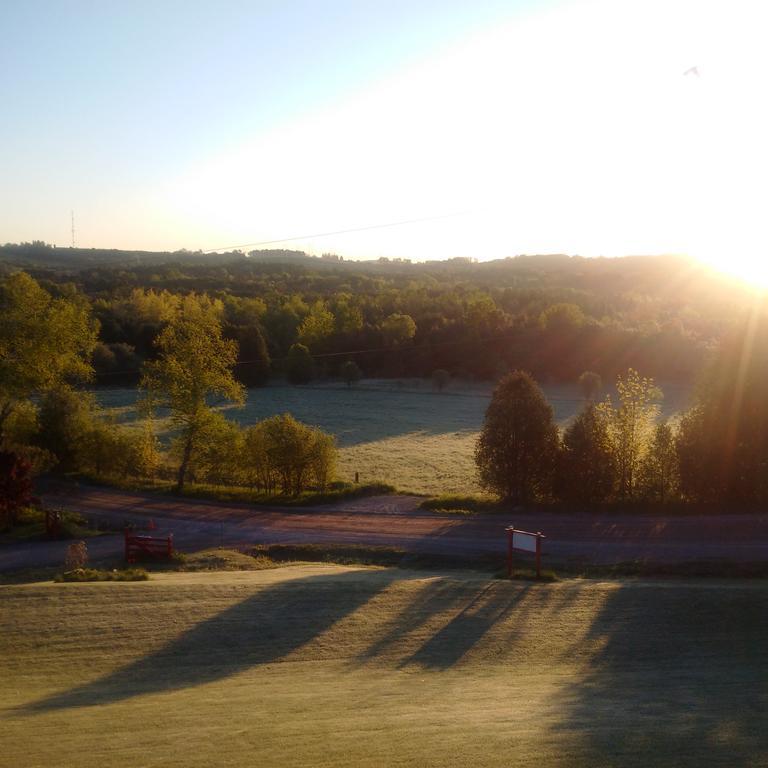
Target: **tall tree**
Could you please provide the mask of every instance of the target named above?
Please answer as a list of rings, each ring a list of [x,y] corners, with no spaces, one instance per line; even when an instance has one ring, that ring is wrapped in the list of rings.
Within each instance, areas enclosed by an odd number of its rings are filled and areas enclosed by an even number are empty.
[[[681,490],[686,497],[696,501],[728,502],[736,504],[762,504],[768,501],[768,351],[768,314],[755,310],[723,339],[710,367],[700,382],[692,409],[682,418],[677,439]]]
[[[640,482],[643,492],[649,499],[663,504],[676,494],[678,486],[678,459],[676,451],[675,435],[671,426],[665,421],[656,426],[649,448],[640,467]]]
[[[170,410],[172,422],[180,429],[179,441],[181,457],[177,477],[177,490],[182,491],[192,459],[212,422],[212,405],[217,400],[241,404],[244,400],[244,389],[235,379],[232,372],[237,358],[237,342],[223,338],[220,308],[206,296],[189,296],[184,298],[178,313],[158,336],[155,344],[159,359],[145,363],[141,386],[146,391],[150,407],[163,406]]]
[[[603,413],[590,403],[566,429],[560,454],[558,458],[556,490],[561,500],[585,504],[605,502],[612,495],[616,482],[616,464],[609,433],[608,423]]]
[[[297,343],[290,347],[286,361],[286,374],[289,382],[293,384],[306,384],[310,382],[314,375],[314,363],[308,349],[305,345]]]
[[[523,503],[549,495],[558,445],[558,432],[553,420],[553,412],[540,389],[527,373],[517,371],[507,375],[497,385],[486,413],[484,425],[476,446],[475,457],[481,485],[508,500]]]
[[[618,496],[624,500],[634,497],[638,484],[638,472],[651,443],[656,423],[660,410],[655,401],[662,397],[662,393],[651,378],[641,377],[636,370],[630,368],[626,375],[617,377],[618,405],[614,408],[609,397],[597,407],[607,419],[618,473]]]
[[[0,283],[0,441],[8,418],[19,403],[32,396],[58,387],[68,380],[88,380],[94,373],[89,361],[97,339],[97,323],[92,319],[87,301],[73,293],[61,298],[54,298],[26,273],[20,272],[8,277]]]

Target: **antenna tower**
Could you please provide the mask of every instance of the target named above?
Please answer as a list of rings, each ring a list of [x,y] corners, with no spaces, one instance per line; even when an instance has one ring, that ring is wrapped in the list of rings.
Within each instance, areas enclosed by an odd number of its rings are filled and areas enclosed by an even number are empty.
[[[74,213],[75,212],[71,211],[71,247],[75,249],[75,230],[74,217]]]

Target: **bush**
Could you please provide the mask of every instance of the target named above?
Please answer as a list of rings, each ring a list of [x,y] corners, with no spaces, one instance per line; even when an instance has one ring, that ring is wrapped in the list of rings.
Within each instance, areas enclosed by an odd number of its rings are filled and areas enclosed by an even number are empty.
[[[323,491],[335,473],[336,451],[335,438],[317,429],[300,423],[289,414],[269,418],[248,429],[245,436],[244,471],[253,486],[272,492],[279,486],[285,494],[298,494],[312,486]]]
[[[67,548],[65,559],[65,568],[66,572],[84,569],[88,559],[87,547],[84,541],[80,541],[70,544]]]

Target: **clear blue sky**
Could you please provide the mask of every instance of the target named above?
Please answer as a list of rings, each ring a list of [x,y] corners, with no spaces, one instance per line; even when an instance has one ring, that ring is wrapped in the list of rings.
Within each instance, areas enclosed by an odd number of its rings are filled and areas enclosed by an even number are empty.
[[[69,244],[69,211],[74,208],[80,246],[156,248],[209,248],[433,215],[456,214],[448,220],[334,238],[301,240],[293,246],[354,256],[493,256],[552,250],[588,253],[694,250],[703,238],[691,231],[706,204],[713,216],[728,207],[734,187],[750,187],[757,171],[744,171],[747,161],[762,170],[765,122],[748,94],[765,85],[761,4],[738,0],[728,6],[681,0],[634,2],[619,0],[484,0],[222,2],[96,2],[5,0],[0,6],[0,99],[0,242],[38,239]],[[737,145],[738,174],[725,156]],[[697,65],[702,77],[682,76],[684,69]],[[751,126],[737,133],[733,121]]]

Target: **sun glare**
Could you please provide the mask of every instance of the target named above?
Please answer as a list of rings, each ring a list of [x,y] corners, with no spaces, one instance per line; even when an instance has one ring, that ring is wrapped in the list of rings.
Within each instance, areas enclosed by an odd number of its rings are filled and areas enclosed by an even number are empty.
[[[719,272],[742,281],[762,291],[768,290],[768,260],[763,256],[741,256],[720,256],[708,258],[702,256],[700,260]]]

